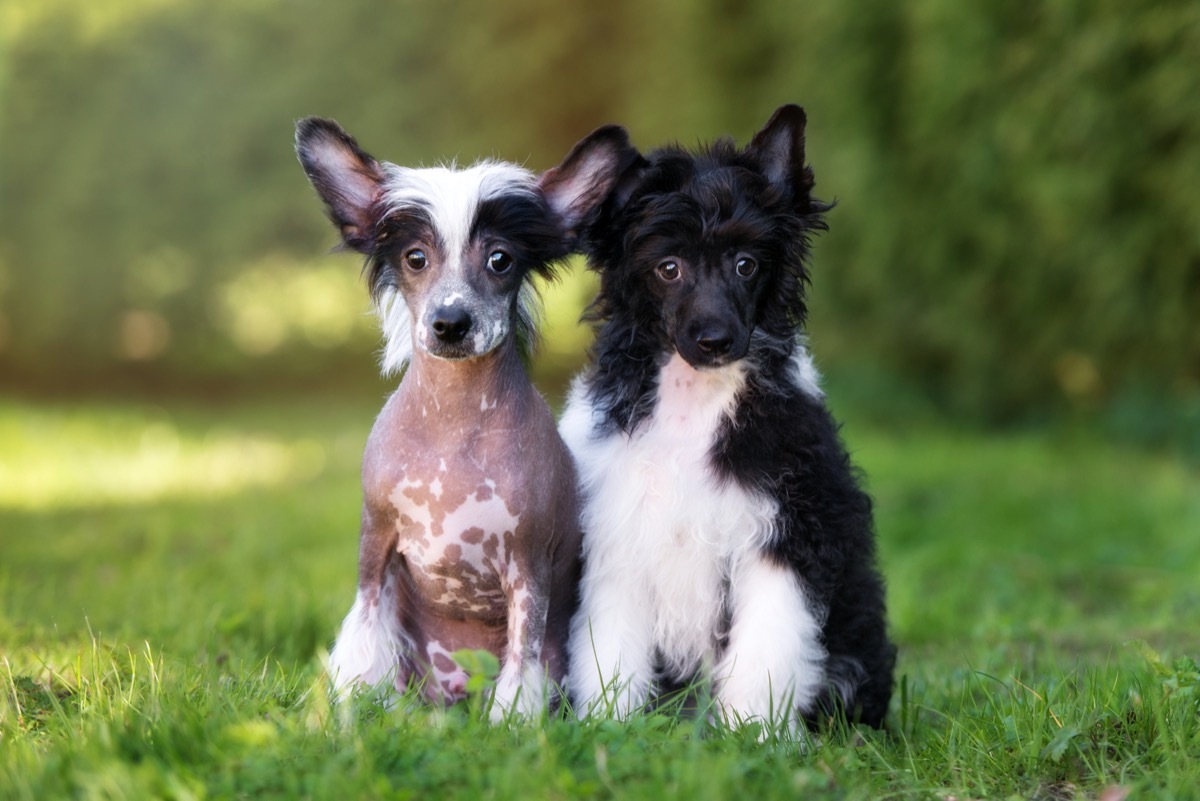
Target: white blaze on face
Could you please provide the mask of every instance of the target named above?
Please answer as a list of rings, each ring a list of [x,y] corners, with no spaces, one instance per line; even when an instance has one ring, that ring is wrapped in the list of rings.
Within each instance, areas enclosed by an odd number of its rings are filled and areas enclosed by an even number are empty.
[[[404,297],[402,303],[388,293],[379,310],[387,342],[384,357],[384,372],[397,372],[410,358],[413,344],[428,352],[436,349],[436,337],[424,321],[432,310],[458,305],[471,316],[474,333],[467,338],[474,357],[490,352],[503,341],[510,329],[511,298],[494,286],[480,271],[487,269],[481,264],[468,263],[467,254],[472,252],[472,234],[480,204],[501,196],[536,195],[536,180],[532,173],[514,164],[486,161],[462,170],[453,166],[415,169],[384,163],[383,201],[388,215],[407,209],[419,209],[429,217],[438,241],[440,262],[419,292]],[[407,306],[404,311],[394,308],[398,305]],[[411,329],[399,330],[406,323]]]

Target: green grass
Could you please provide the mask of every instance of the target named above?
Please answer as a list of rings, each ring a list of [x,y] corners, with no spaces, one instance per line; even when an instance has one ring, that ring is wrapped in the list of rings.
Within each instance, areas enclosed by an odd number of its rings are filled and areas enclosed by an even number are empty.
[[[116,403],[78,407],[0,400],[0,799],[245,798],[1041,798],[1200,798],[1200,581],[1200,470],[1163,456],[1111,446],[1087,434],[986,435],[936,428],[873,427],[850,417],[845,432],[877,500],[879,533],[900,660],[890,735],[833,727],[805,750],[792,743],[760,743],[755,729],[717,729],[666,713],[623,722],[559,719],[494,728],[482,722],[477,705],[444,710],[332,709],[322,687],[322,656],[353,597],[358,509],[357,459],[376,404],[311,400],[216,407]]]

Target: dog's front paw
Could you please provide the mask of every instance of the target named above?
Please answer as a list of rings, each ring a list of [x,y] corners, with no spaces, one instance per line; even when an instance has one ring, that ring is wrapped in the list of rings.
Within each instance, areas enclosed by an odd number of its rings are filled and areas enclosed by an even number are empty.
[[[548,686],[545,677],[540,670],[530,670],[526,671],[510,670],[506,667],[499,675],[492,697],[492,701],[489,711],[489,718],[494,723],[500,723],[515,717],[525,719],[533,719],[539,717],[546,710]]]

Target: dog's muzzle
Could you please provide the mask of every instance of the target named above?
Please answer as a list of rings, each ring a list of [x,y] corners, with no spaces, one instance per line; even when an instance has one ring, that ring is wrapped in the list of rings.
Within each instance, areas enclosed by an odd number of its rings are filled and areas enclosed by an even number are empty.
[[[451,306],[439,308],[432,313],[430,321],[430,327],[437,341],[446,345],[455,345],[460,343],[465,339],[471,328],[473,322],[470,315],[464,308]]]
[[[748,349],[749,338],[740,326],[733,326],[727,323],[709,320],[697,322],[685,327],[681,337],[678,332],[675,338],[676,349],[691,366],[698,368],[723,366],[744,357]]]
[[[425,351],[436,358],[451,360],[467,359],[477,355],[474,341],[477,325],[471,312],[462,305],[439,305],[424,317],[423,333],[419,336],[420,344]]]

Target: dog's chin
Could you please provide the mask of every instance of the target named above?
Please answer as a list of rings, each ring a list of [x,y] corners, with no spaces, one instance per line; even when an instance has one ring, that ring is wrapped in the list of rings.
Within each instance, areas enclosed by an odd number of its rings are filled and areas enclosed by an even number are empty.
[[[458,345],[443,345],[434,347],[422,347],[423,351],[432,358],[443,361],[454,362],[463,362],[478,358],[487,353],[476,353],[473,347]]]
[[[690,366],[697,370],[713,370],[722,368],[741,360],[746,355],[748,348],[744,346],[722,354],[714,354],[706,352],[694,346],[688,347],[676,342],[676,351]]]

